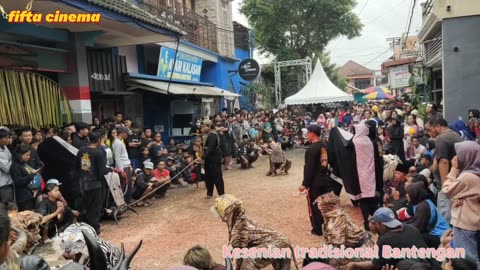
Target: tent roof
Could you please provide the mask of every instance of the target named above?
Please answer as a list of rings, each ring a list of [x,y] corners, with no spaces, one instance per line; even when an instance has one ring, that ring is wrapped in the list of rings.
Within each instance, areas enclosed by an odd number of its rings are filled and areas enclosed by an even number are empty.
[[[344,92],[334,85],[327,76],[319,60],[318,59],[314,71],[308,83],[296,94],[285,99],[285,104],[289,105],[306,104],[311,104],[326,103],[346,101],[353,101],[353,96]]]

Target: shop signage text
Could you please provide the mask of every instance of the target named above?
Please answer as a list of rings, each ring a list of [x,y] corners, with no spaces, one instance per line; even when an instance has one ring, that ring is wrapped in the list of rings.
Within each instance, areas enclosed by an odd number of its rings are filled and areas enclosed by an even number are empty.
[[[102,81],[110,81],[111,77],[111,75],[109,74],[105,74],[93,73],[91,76],[92,79]]]
[[[406,66],[402,66],[390,68],[389,73],[389,80],[390,88],[394,89],[406,87],[410,86],[409,80],[411,76],[408,65],[404,65]]]
[[[244,59],[239,65],[238,71],[239,75],[243,80],[250,81],[255,80],[260,74],[260,67],[258,63],[258,62],[253,59]]]
[[[158,76],[162,79],[169,80],[171,76],[173,80],[178,80],[199,82],[200,78],[203,60],[200,58],[182,52],[178,52],[177,57],[175,62],[176,51],[170,48],[162,47],[161,49],[159,62],[158,69]]]

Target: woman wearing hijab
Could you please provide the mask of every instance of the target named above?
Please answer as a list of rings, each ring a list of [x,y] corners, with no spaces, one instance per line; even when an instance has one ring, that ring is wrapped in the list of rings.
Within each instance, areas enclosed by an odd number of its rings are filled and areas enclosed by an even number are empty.
[[[453,226],[455,248],[464,248],[467,255],[479,262],[480,217],[479,213],[480,205],[480,145],[472,141],[466,141],[455,144],[455,149],[457,156],[452,159],[452,167],[447,179],[443,185],[442,190],[448,198],[453,199],[453,205],[451,211],[452,218],[451,223]]]
[[[445,219],[437,209],[433,202],[428,197],[428,193],[423,182],[417,182],[410,184],[406,187],[407,195],[407,199],[413,211],[413,218],[408,222],[417,228],[422,234],[426,243],[430,247],[437,248],[440,244],[440,238],[449,227],[449,225]]]

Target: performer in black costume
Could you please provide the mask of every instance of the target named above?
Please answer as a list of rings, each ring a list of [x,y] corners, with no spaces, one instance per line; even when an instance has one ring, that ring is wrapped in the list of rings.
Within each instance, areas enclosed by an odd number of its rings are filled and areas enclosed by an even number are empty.
[[[312,205],[318,197],[322,195],[336,190],[334,180],[329,177],[327,145],[320,141],[321,131],[321,126],[314,124],[310,124],[307,129],[307,137],[311,145],[306,151],[305,156],[304,176],[302,184],[298,189],[299,192],[303,192],[308,191],[308,195],[307,198],[311,223],[312,227],[311,233],[315,235],[322,235],[322,225],[324,221],[322,214],[318,208]]]
[[[203,121],[204,127],[204,133],[208,134],[205,147],[206,149],[203,154],[202,159],[204,162],[205,175],[205,179],[207,190],[207,200],[213,196],[214,187],[216,187],[218,195],[220,196],[224,194],[224,184],[221,165],[222,159],[221,144],[220,137],[212,128],[212,121],[207,119]]]

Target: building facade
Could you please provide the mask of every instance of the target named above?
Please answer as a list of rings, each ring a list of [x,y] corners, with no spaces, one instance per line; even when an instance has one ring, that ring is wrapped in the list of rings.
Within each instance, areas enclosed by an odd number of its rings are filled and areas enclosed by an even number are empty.
[[[475,109],[479,107],[478,96],[479,92],[480,78],[478,71],[480,67],[480,37],[476,34],[480,28],[480,2],[465,0],[429,0],[422,4],[423,12],[423,25],[417,36],[424,49],[423,59],[426,66],[431,70],[432,92],[435,101],[443,107],[443,114],[447,121],[451,122],[456,120],[460,117],[467,119],[468,109]]]
[[[354,87],[348,87],[347,92],[349,93],[353,93],[359,90],[363,90],[375,85],[376,76],[374,71],[367,68],[351,60],[344,65],[340,68],[340,73],[347,78],[347,84]]]
[[[47,77],[61,89],[71,113],[69,118],[64,117],[63,122],[80,121],[91,123],[94,116],[103,120],[110,118],[118,111],[145,127],[151,127],[167,136],[184,136],[196,117],[208,117],[223,107],[233,107],[245,82],[241,82],[237,75],[229,72],[237,69],[239,61],[250,56],[253,45],[248,28],[236,27],[247,34],[244,40],[234,40],[235,30],[231,17],[231,3],[213,0],[201,1],[147,0],[116,1],[110,6],[99,0],[79,1],[64,0],[55,2],[45,1],[35,2],[34,11],[42,13],[50,13],[56,10],[66,13],[86,13],[97,12],[103,16],[99,24],[9,24],[5,19],[0,21],[4,30],[0,35],[0,48],[12,55],[0,56],[0,68],[27,70]],[[204,15],[204,10],[198,10],[198,2],[212,3],[228,10],[227,16],[215,17],[213,21]],[[4,6],[6,10],[21,10],[26,8],[17,3],[9,2]],[[4,121],[0,118],[1,124],[29,125],[27,121]],[[252,45],[237,48],[236,43]],[[0,83],[0,91],[7,91],[9,87],[3,89]],[[19,55],[19,51],[30,54]],[[218,25],[227,23],[229,27]],[[215,13],[209,10],[207,14]],[[225,32],[229,35],[219,35]]]

